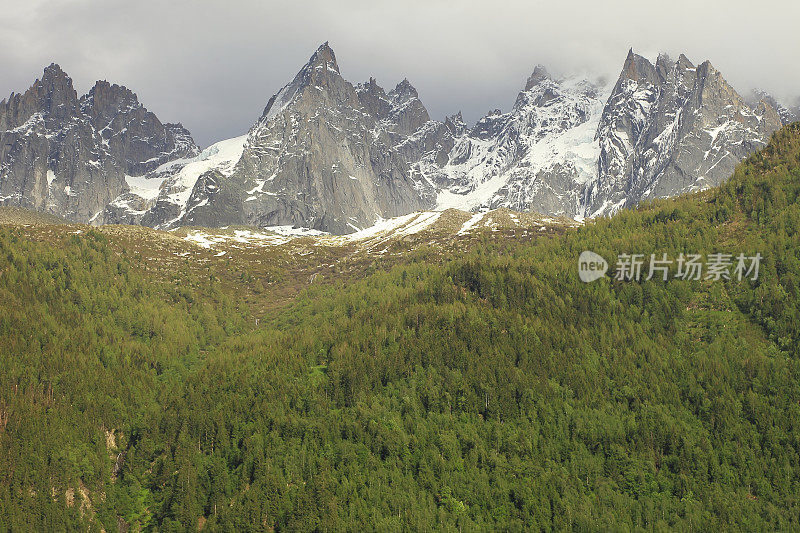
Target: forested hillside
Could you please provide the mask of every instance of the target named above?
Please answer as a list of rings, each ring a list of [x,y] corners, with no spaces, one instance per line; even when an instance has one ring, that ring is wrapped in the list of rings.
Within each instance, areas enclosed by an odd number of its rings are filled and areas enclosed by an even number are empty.
[[[800,527],[800,123],[777,132],[767,148],[747,159],[723,187],[691,196],[651,203],[579,229],[527,238],[485,232],[467,247],[431,248],[362,259],[364,268],[339,270],[322,282],[286,289],[293,277],[274,271],[268,284],[225,256],[201,267],[185,262],[165,273],[147,262],[154,249],[123,246],[116,236],[81,226],[62,226],[46,239],[42,230],[24,226],[0,226],[0,530],[320,531],[483,530],[792,530]],[[740,253],[763,256],[758,280],[618,281],[609,277],[587,285],[578,279],[577,257],[585,249],[611,259],[620,254]],[[344,260],[318,252],[307,263]]]

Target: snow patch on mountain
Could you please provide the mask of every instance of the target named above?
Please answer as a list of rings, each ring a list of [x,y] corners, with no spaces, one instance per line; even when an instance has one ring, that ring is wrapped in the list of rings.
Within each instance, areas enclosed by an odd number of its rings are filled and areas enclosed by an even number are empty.
[[[280,245],[289,242],[290,238],[273,234],[258,232],[247,230],[236,230],[231,233],[213,233],[199,230],[195,230],[188,233],[184,239],[201,247],[209,249],[213,248],[217,245],[225,243],[233,243],[264,246],[269,245]]]
[[[158,170],[165,171],[174,170],[177,165],[180,169],[169,181],[166,188],[168,192],[164,199],[185,208],[193,189],[200,176],[212,170],[218,171],[224,175],[230,175],[243,152],[249,135],[245,135],[221,141],[205,149],[196,157],[188,160],[169,163]]]
[[[125,180],[129,188],[131,193],[147,201],[155,200],[159,195],[162,185],[167,177],[131,176],[126,175]]]

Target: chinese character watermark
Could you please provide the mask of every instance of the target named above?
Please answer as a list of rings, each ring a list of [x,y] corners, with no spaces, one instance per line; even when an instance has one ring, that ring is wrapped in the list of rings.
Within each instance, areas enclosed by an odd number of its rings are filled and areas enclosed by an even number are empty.
[[[658,279],[665,281],[669,279],[694,280],[709,280],[713,281],[750,279],[755,282],[759,276],[762,257],[760,253],[750,256],[741,253],[737,256],[728,253],[694,254],[681,253],[675,258],[669,257],[667,253],[659,254],[650,254],[648,259],[644,254],[633,254],[623,253],[618,255],[612,277],[621,281],[636,281]],[[581,281],[588,283],[605,277],[609,267],[608,262],[599,254],[589,251],[580,253],[578,270]]]

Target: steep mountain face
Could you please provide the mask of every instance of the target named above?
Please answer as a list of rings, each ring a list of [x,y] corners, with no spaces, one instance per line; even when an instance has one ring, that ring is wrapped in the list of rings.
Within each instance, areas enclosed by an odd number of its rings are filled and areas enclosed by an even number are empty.
[[[605,108],[597,132],[600,149],[597,179],[588,184],[584,192],[581,215],[590,216],[612,212],[620,207],[633,205],[645,199],[670,196],[719,184],[731,174],[736,164],[768,141],[770,135],[782,125],[780,116],[769,103],[762,100],[752,109],[708,61],[696,67],[683,54],[675,63],[665,55],[660,55],[655,65],[631,51]]]
[[[242,223],[259,226],[294,225],[338,233],[347,233],[373,224],[377,218],[393,217],[433,206],[433,195],[420,189],[411,172],[411,166],[437,135],[446,130],[445,125],[433,123],[410,83],[404,81],[388,94],[373,81],[355,87],[341,77],[333,50],[326,43],[317,50],[292,81],[270,99],[261,117],[250,130],[239,161],[229,174],[214,170],[203,174],[195,185],[182,223],[196,225]]]
[[[108,203],[131,190],[130,177],[143,175],[169,160],[196,154],[198,150],[188,132],[178,124],[163,124],[139,103],[135,94],[123,87],[100,80],[85,97],[78,98],[71,79],[54,63],[45,69],[42,78],[23,94],[14,94],[0,103],[0,202],[4,205],[16,205],[56,214],[81,222],[97,221]]]

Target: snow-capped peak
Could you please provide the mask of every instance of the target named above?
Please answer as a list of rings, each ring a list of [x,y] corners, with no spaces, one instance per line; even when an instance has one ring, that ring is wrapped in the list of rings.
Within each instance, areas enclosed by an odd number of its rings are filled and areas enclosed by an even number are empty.
[[[555,80],[543,66],[537,66],[509,113],[493,112],[485,117],[470,131],[457,136],[445,166],[421,165],[421,172],[432,182],[446,184],[438,193],[437,208],[455,207],[472,210],[484,210],[502,207],[524,210],[541,203],[550,214],[574,213],[577,196],[571,192],[596,175],[596,163],[599,152],[594,136],[603,108],[603,98],[609,89],[578,75]]]

